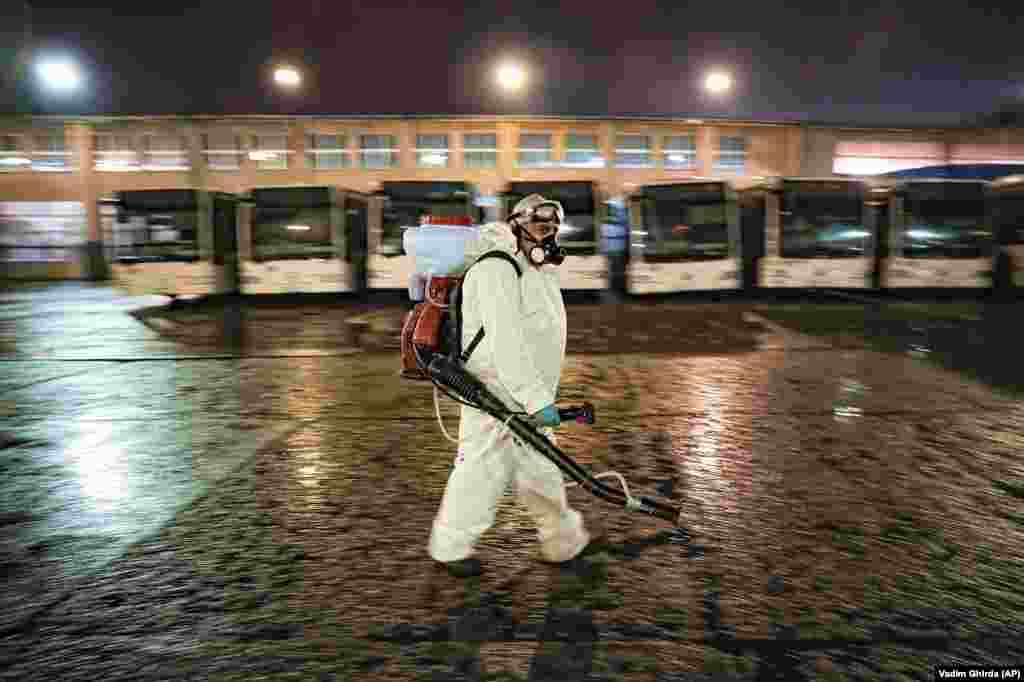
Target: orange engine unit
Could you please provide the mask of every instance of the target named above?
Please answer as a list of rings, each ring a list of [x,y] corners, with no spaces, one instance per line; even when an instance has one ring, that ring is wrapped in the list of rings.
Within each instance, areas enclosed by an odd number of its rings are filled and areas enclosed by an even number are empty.
[[[429,378],[420,368],[416,358],[415,347],[432,352],[443,352],[448,349],[442,347],[444,339],[442,327],[447,309],[440,306],[447,306],[452,291],[462,278],[456,277],[431,277],[426,292],[426,301],[417,304],[405,317],[401,336],[402,376],[406,378],[424,380]]]

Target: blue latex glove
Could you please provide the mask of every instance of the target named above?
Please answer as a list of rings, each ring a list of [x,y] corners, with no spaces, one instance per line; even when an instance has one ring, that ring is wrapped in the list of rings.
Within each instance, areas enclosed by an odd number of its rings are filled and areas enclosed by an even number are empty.
[[[537,426],[554,428],[560,426],[561,420],[557,408],[552,404],[533,414],[530,418]]]

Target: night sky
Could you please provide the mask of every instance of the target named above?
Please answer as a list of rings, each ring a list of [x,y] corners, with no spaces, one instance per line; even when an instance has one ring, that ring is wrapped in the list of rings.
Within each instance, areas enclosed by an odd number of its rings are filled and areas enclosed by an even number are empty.
[[[41,93],[31,78],[16,80],[16,48],[26,40],[23,0],[4,0],[0,16],[0,53],[5,81],[0,96],[0,113],[75,114],[497,114],[721,116],[748,119],[896,125],[955,125],[1024,97],[1023,2],[1008,2],[1004,8],[975,9],[962,2],[869,3],[800,1],[785,3],[701,2],[665,9],[670,3],[565,0],[534,5],[505,1],[472,8],[433,2],[302,0],[249,0],[245,2],[108,2],[104,8],[84,9],[72,1],[32,0],[32,48],[40,54],[69,53],[78,60],[87,79],[82,93],[64,99]],[[529,66],[531,85],[518,96],[501,95],[493,83],[493,70],[500,57],[517,57]],[[270,69],[276,60],[289,60],[303,68],[304,82],[299,92],[283,94],[271,82]],[[731,93],[715,100],[702,92],[702,76],[714,65],[730,71],[736,83]]]

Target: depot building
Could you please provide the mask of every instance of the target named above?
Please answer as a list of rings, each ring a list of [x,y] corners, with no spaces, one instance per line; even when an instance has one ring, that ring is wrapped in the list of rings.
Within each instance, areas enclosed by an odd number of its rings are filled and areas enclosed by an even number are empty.
[[[474,183],[482,205],[487,205],[508,181],[592,180],[610,197],[621,196],[646,183],[676,181],[694,177],[721,177],[742,180],[766,176],[865,176],[918,167],[952,163],[1024,163],[1024,129],[934,129],[840,127],[811,124],[681,118],[457,117],[372,117],[203,116],[197,117],[0,117],[0,261],[38,259],[40,268],[0,268],[0,278],[13,271],[34,273],[33,278],[83,278],[90,274],[81,253],[100,249],[102,238],[99,201],[121,190],[182,188],[242,193],[257,187],[292,185],[329,185],[371,193],[384,180],[453,180]]]

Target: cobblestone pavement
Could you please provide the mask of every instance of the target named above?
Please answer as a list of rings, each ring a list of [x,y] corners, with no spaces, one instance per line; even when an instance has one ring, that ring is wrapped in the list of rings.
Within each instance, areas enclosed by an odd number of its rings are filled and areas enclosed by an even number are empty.
[[[643,306],[569,308],[576,353],[567,360],[560,403],[594,402],[599,423],[560,428],[560,445],[586,468],[621,471],[634,489],[672,500],[684,510],[682,529],[623,512],[572,487],[571,504],[608,529],[601,551],[566,569],[536,562],[533,531],[523,511],[506,498],[479,551],[488,571],[480,578],[459,581],[432,567],[423,547],[454,455],[438,431],[430,390],[401,382],[388,335],[400,311],[326,307],[307,317],[271,306],[245,311],[244,344],[192,309],[162,328],[141,324],[137,310],[154,302],[119,298],[103,287],[60,286],[0,291],[0,439],[4,592],[0,680],[437,679],[625,680],[740,679],[930,679],[937,663],[1010,664],[1023,662],[1024,469],[1020,457],[1024,409],[1018,401],[905,354],[886,354],[796,334],[738,306],[690,305]],[[335,334],[353,314],[365,323],[354,331]],[[458,420],[453,405],[441,403],[449,428]]]

